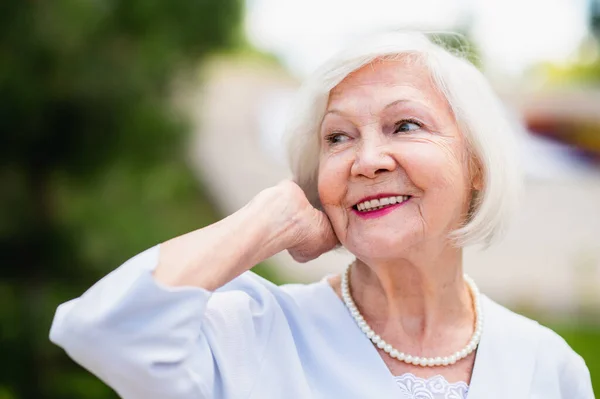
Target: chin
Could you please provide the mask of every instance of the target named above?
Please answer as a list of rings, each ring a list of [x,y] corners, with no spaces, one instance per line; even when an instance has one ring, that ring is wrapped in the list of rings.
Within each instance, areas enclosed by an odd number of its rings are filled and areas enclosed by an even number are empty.
[[[373,259],[378,259],[382,260],[400,258],[407,254],[410,248],[418,242],[416,233],[410,232],[401,233],[397,232],[388,232],[385,235],[382,231],[374,234],[363,234],[349,235],[347,238],[347,243],[344,245],[348,250],[359,258],[364,260]]]

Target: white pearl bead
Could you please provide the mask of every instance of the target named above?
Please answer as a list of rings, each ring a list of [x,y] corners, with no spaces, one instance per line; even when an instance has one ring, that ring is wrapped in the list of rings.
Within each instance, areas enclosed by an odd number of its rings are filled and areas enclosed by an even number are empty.
[[[419,364],[424,367],[428,365],[429,361],[429,359],[427,358],[421,358]]]
[[[442,363],[442,358],[440,357],[435,357],[434,360],[434,365],[436,366],[440,366]]]
[[[379,343],[381,339],[379,335],[374,335],[372,338],[372,340],[375,344]]]
[[[431,358],[429,358],[427,359],[427,363],[426,365],[430,367],[432,367],[436,365],[435,363],[435,359]]]
[[[406,363],[412,363],[413,357],[411,355],[407,355],[404,360],[405,360]]]
[[[464,349],[460,351],[460,357],[461,359],[466,357],[467,355],[467,351],[468,350]]]
[[[379,340],[378,344],[377,342],[377,346],[379,349],[383,349],[384,348],[386,344],[385,341],[381,340]]]
[[[413,365],[419,365],[421,358],[417,356],[418,357],[413,357],[412,362]]]
[[[443,366],[447,366],[448,365],[450,361],[448,357],[444,357],[443,359],[442,357],[442,361],[441,363]]]
[[[374,333],[372,330],[369,330],[367,333],[367,337],[370,339],[372,339],[375,334]]]
[[[398,359],[402,361],[404,361],[406,358],[406,354],[402,353],[404,352],[399,352],[397,356]]]
[[[389,344],[385,344],[385,347],[384,345],[383,349],[386,353],[390,353],[392,350],[392,346]]]
[[[399,353],[396,349],[392,349],[389,353],[390,353],[390,356],[394,358],[398,358]]]
[[[449,359],[449,364],[455,364],[457,360],[455,355],[451,355]]]

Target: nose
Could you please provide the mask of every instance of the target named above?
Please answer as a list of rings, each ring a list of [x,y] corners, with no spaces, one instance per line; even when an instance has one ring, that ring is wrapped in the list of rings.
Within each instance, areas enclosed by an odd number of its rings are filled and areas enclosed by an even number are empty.
[[[351,175],[357,177],[362,176],[372,179],[385,172],[393,171],[397,165],[396,161],[392,156],[387,143],[379,137],[372,137],[364,139],[356,150],[354,161],[351,168]]]

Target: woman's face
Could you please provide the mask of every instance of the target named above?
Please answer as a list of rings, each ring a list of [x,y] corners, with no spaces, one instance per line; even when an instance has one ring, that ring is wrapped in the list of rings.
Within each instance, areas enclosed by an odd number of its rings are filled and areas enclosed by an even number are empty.
[[[471,188],[466,145],[445,97],[437,91],[426,69],[418,63],[401,60],[387,61],[380,60],[366,66],[350,75],[331,91],[326,113],[320,129],[321,146],[318,189],[320,200],[341,243],[361,259],[392,259],[424,244],[445,241],[449,232],[460,226],[468,210]]]

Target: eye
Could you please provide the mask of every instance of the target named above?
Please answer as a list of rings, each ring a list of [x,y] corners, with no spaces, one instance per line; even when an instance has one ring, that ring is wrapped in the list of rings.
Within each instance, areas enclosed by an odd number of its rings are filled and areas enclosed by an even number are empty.
[[[417,130],[421,128],[422,128],[422,124],[420,122],[413,120],[403,120],[401,121],[400,121],[395,124],[394,133],[402,133]]]
[[[325,140],[330,144],[337,144],[342,143],[348,140],[348,136],[344,134],[336,132],[326,135]]]

